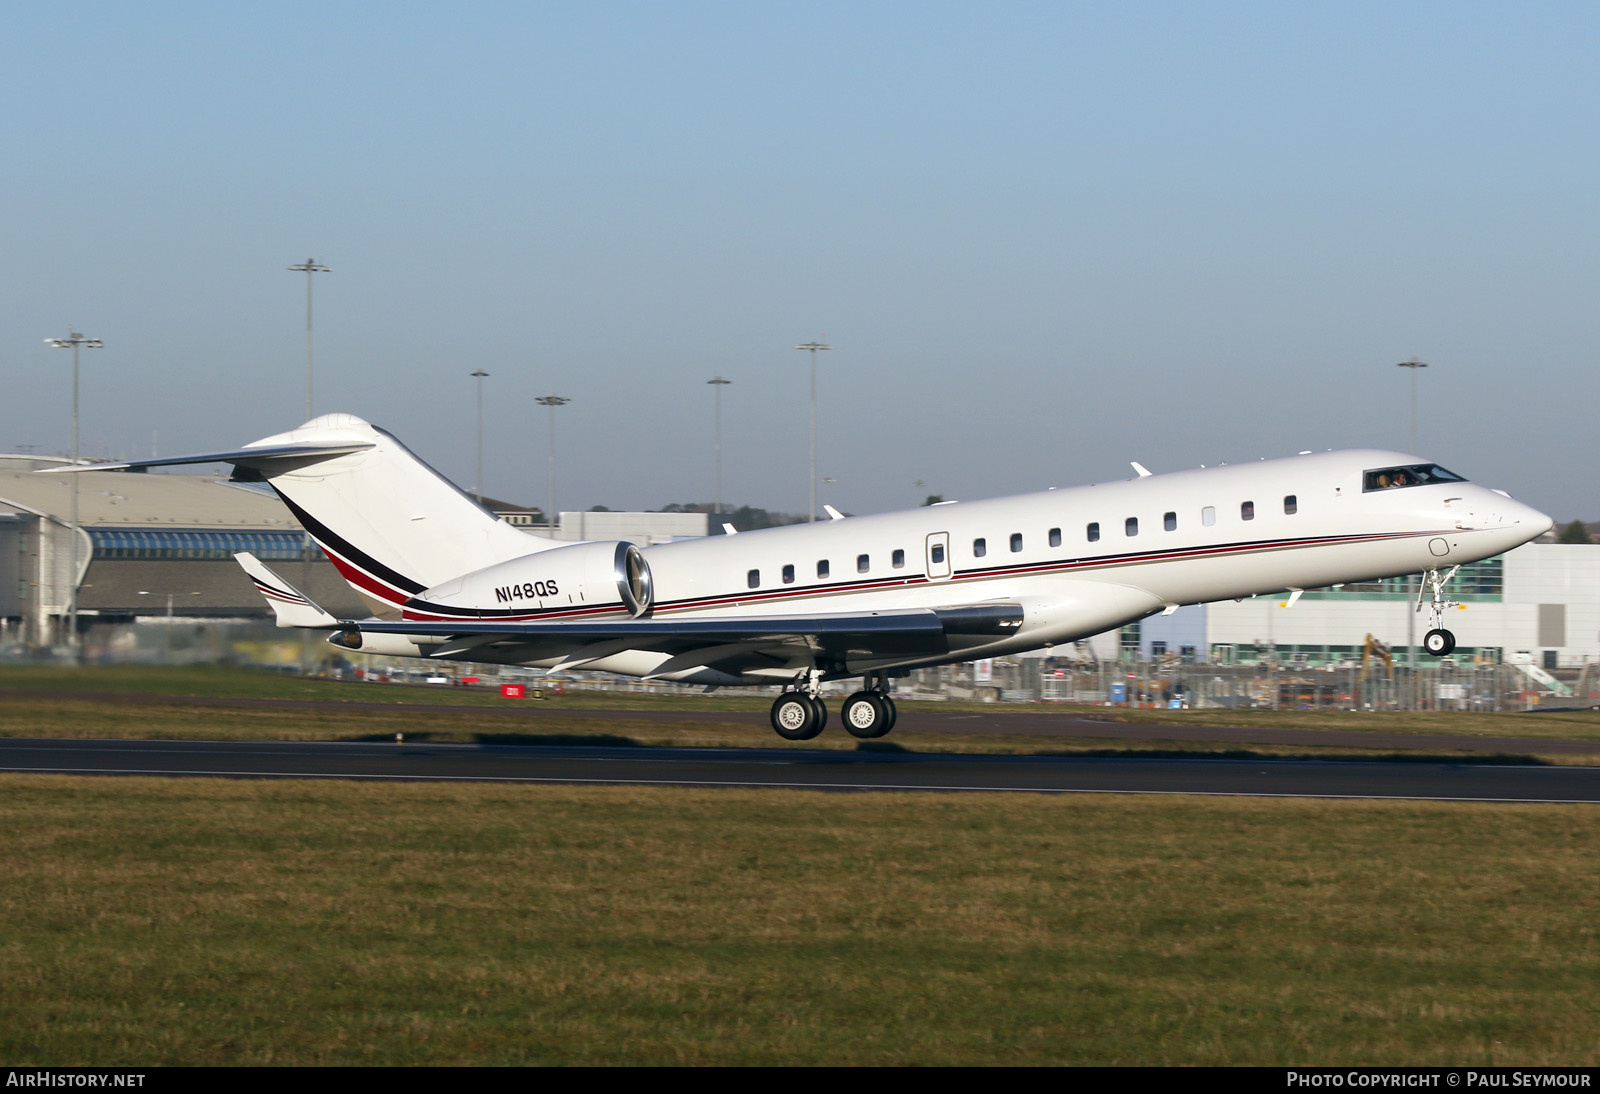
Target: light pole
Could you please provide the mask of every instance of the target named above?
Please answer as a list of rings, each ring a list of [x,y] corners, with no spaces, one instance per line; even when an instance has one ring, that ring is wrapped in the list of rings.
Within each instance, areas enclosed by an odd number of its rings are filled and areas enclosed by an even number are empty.
[[[717,375],[706,383],[714,386],[715,402],[715,455],[716,489],[714,513],[718,515],[722,514],[722,453],[720,404],[721,406],[721,386],[730,385],[732,381]]]
[[[810,458],[808,483],[809,489],[809,520],[814,522],[816,518],[816,421],[817,413],[816,352],[831,350],[831,346],[814,341],[809,343],[797,345],[795,349],[809,351],[810,355]]]
[[[69,580],[68,617],[68,646],[76,652],[80,649],[78,637],[78,551],[80,532],[79,501],[79,475],[75,473],[71,476]],[[74,468],[79,464],[79,437],[80,377],[79,358],[81,348],[104,348],[101,340],[84,336],[69,327],[69,335],[65,338],[46,338],[45,342],[55,348],[72,349],[73,355],[72,413],[73,413],[71,458]]]
[[[1398,363],[1397,366],[1411,371],[1410,412],[1410,445],[1409,452],[1415,455],[1417,450],[1418,416],[1418,399],[1417,370],[1429,367],[1426,363],[1421,362],[1418,358],[1414,357],[1407,361]]]
[[[1417,695],[1415,671],[1417,667],[1415,640],[1415,624],[1417,591],[1414,587],[1412,577],[1408,574],[1406,615],[1407,625],[1407,663],[1411,673],[1411,698],[1415,708]],[[1417,448],[1418,418],[1418,371],[1429,366],[1414,356],[1407,361],[1397,363],[1397,367],[1409,370],[1411,375],[1409,453],[1415,456]]]
[[[546,515],[549,528],[553,534],[557,526],[558,514],[555,508],[556,502],[556,457],[554,408],[570,403],[570,398],[552,394],[548,394],[535,399],[538,404],[549,408],[548,467],[548,495],[549,511]]]
[[[137,595],[165,596],[167,601],[163,664],[170,664],[171,660],[174,599],[178,595],[185,595],[196,596],[203,595],[198,590],[185,593],[160,593],[143,590],[139,590]]]
[[[313,275],[317,272],[332,272],[330,268],[318,263],[313,258],[308,258],[305,263],[291,266],[286,269],[295,272],[305,272],[307,277],[306,338],[306,379],[305,420],[310,421],[313,415],[313,298],[312,293]]]
[[[469,375],[477,380],[477,468],[475,494],[481,504],[483,497],[483,380],[491,375],[480,367]]]

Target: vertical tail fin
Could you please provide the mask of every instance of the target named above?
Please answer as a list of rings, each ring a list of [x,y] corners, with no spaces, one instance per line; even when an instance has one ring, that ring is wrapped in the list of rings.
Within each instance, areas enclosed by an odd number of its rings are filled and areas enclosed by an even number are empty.
[[[236,480],[265,482],[274,489],[345,577],[381,617],[399,618],[401,607],[410,596],[464,573],[558,546],[554,540],[522,532],[499,519],[413,454],[394,436],[351,414],[322,415],[291,431],[227,452],[97,465],[81,469],[135,469],[162,465],[228,462],[236,466]]]

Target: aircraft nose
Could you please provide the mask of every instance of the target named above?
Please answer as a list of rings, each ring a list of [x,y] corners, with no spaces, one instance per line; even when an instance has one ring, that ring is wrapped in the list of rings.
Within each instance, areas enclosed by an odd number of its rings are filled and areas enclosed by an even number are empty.
[[[1531,506],[1502,495],[1496,499],[1499,503],[1499,515],[1502,526],[1516,531],[1519,536],[1519,542],[1528,542],[1550,531],[1554,526],[1554,519]]]

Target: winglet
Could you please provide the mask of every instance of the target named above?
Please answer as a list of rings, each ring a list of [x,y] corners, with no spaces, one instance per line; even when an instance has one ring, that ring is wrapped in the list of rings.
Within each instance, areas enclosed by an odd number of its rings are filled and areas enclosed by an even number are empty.
[[[273,610],[279,627],[318,628],[339,626],[338,620],[315,604],[311,600],[269,569],[252,554],[241,552],[232,556],[242,567]]]

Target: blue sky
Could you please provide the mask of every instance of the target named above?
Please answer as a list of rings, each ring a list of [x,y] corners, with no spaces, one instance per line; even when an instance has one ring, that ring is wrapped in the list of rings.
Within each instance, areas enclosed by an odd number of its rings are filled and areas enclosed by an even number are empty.
[[[317,409],[351,411],[384,425],[462,484],[475,478],[474,368],[489,370],[485,486],[492,495],[543,505],[547,417],[532,399],[557,390],[561,508],[712,499],[711,375],[724,374],[725,499],[802,512],[806,503],[806,358],[793,345],[824,336],[819,471],[835,506],[862,512],[905,506],[927,492],[974,497],[1125,476],[1133,458],[1158,471],[1318,448],[1407,444],[1406,358],[1423,358],[1420,450],[1567,519],[1600,517],[1595,488],[1597,208],[1600,9],[1584,4],[941,4],[937,3],[109,4],[8,4],[1,46],[5,266],[0,324],[0,449],[65,450],[70,432],[68,356],[42,344],[72,324],[107,343],[85,357],[84,449],[114,455],[223,448],[296,425],[303,415],[304,280],[284,267],[317,257]]]

